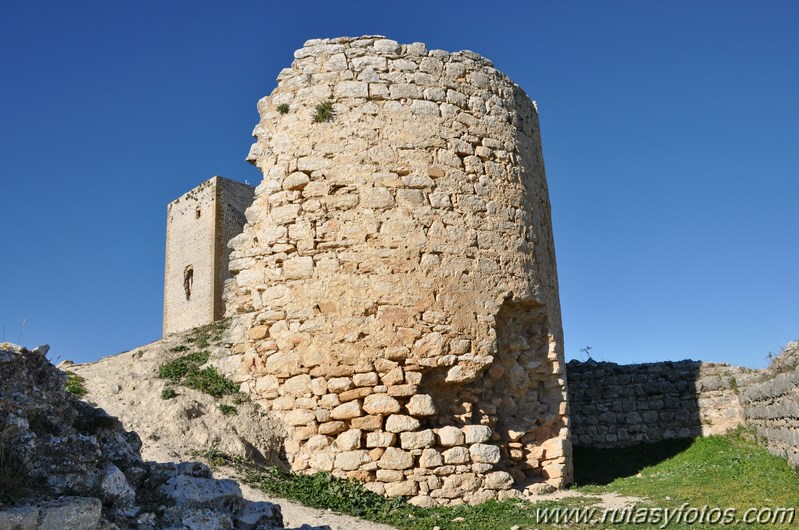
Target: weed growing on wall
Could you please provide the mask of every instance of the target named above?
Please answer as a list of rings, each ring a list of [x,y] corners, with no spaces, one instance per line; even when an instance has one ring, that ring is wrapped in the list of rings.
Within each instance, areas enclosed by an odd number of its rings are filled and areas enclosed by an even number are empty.
[[[328,100],[317,104],[314,110],[313,121],[315,123],[319,123],[332,121],[335,115],[333,107],[333,102]]]

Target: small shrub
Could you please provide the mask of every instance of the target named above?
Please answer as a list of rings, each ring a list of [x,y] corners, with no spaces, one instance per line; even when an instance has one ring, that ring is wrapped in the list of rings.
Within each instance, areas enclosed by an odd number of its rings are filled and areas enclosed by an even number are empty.
[[[276,109],[280,114],[285,114],[289,112],[289,105],[285,103],[278,105]]]
[[[66,372],[67,374],[66,391],[79,398],[82,398],[88,392],[84,386],[85,379],[82,377],[72,372]]]
[[[235,394],[240,390],[238,385],[221,374],[213,367],[207,367],[207,368],[189,373],[181,382],[184,386],[198,390],[217,398],[227,395]]]
[[[231,415],[235,415],[239,412],[235,406],[223,404],[220,404],[219,407],[223,415],[227,416]]]
[[[333,101],[327,100],[316,105],[313,117],[313,123],[319,123],[332,121],[335,115],[333,107]]]
[[[163,389],[161,393],[161,399],[166,400],[172,399],[176,397],[177,396],[177,392],[173,389],[168,387],[168,388]]]
[[[239,393],[239,386],[235,383],[220,373],[213,367],[199,368],[208,361],[210,354],[206,351],[188,354],[163,364],[159,369],[159,377],[190,388],[201,391],[214,397],[219,398],[225,395],[231,395]]]
[[[200,366],[208,361],[209,356],[208,352],[203,351],[189,354],[178,358],[161,365],[158,375],[160,378],[167,379],[178,382],[192,372],[196,372]]]
[[[179,345],[169,349],[170,352],[183,352],[188,351],[189,348],[185,345]]]
[[[239,457],[229,455],[215,448],[211,448],[203,452],[198,451],[194,453],[194,456],[201,456],[208,460],[213,466],[234,465],[245,465],[245,462]]]

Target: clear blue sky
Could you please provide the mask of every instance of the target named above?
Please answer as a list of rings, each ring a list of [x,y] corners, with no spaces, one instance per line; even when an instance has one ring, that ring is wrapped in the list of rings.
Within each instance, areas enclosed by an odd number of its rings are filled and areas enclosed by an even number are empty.
[[[291,63],[293,51],[309,38],[382,34],[404,43],[419,41],[450,51],[470,49],[486,56],[538,101],[553,213],[567,355],[580,358],[579,348],[590,344],[597,359],[624,362],[690,358],[760,367],[768,354],[799,335],[799,214],[799,3],[792,1],[585,1],[436,3],[432,2],[80,1],[1,0],[0,5],[0,180],[2,184],[2,256],[0,260],[0,324],[5,324],[5,339],[30,345],[51,343],[54,356],[85,362],[160,338],[166,204],[213,174],[258,183],[261,173],[244,161],[257,117],[256,100],[272,91],[278,71]]]

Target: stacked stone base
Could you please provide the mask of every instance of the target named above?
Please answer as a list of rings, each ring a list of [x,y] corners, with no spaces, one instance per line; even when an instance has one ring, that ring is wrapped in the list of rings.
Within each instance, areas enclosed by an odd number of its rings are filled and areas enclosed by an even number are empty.
[[[294,471],[328,471],[336,476],[350,478],[366,483],[367,488],[382,495],[412,497],[411,502],[421,506],[473,503],[520,496],[519,488],[531,483],[546,483],[556,487],[562,486],[570,463],[570,446],[563,433],[540,442],[519,432],[516,441],[502,443],[502,436],[489,426],[479,424],[439,425],[442,414],[434,397],[421,391],[422,368],[383,359],[375,361],[375,370],[352,375],[327,378],[305,374],[284,378],[273,375],[251,376],[261,363],[260,356],[248,354],[238,377],[243,380],[242,390],[252,393],[259,404],[284,420],[290,433],[285,446],[287,455]]]

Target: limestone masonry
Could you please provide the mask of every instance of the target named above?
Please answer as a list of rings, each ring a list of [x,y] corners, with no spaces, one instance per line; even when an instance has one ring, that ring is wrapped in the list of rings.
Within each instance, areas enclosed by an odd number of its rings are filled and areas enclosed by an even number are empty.
[[[764,445],[773,453],[784,457],[795,466],[799,466],[799,342],[791,342],[785,348],[781,355],[776,358],[768,369],[764,370],[754,382],[742,388],[740,394],[740,400],[744,409],[745,423],[754,429]]]
[[[753,370],[736,366],[688,361],[650,363],[634,365],[572,361],[568,363],[571,434],[575,445],[602,447],[626,446],[646,442],[721,434],[732,428],[744,426],[753,430],[761,443],[774,453],[799,466],[799,341],[787,344],[782,354],[765,370]]]
[[[224,315],[222,292],[224,281],[229,277],[228,266],[230,250],[227,245],[230,239],[241,232],[245,221],[243,212],[252,202],[254,190],[251,186],[216,176],[168,204],[167,224],[163,334],[181,331],[218,320]]]
[[[613,447],[665,440],[721,434],[744,423],[744,408],[739,398],[739,387],[745,387],[754,377],[755,371],[735,366],[689,361],[651,363],[628,365],[591,361],[582,363],[572,360],[567,365],[572,440],[575,446]]]
[[[225,285],[226,314],[231,317],[233,341],[245,360],[236,375],[243,389],[290,426],[285,452],[294,470],[324,470],[366,482],[370,489],[390,496],[407,495],[420,506],[518,496],[511,488],[539,482],[561,487],[572,479],[558,286],[549,206],[536,107],[519,87],[476,53],[429,50],[421,43],[402,45],[379,36],[308,41],[278,78],[278,87],[257,105],[261,118],[248,159],[264,173],[242,233],[231,240],[230,278]]]

